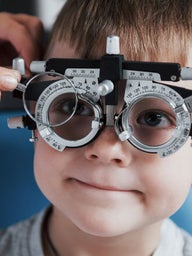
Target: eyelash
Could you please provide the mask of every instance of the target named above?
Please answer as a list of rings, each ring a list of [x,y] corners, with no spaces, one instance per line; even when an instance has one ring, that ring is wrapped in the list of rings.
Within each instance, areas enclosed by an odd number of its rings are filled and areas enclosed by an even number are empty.
[[[67,113],[72,113],[74,109],[75,105],[71,100],[66,101],[65,99],[65,102],[63,101],[58,102],[55,108],[54,107],[54,111],[56,111],[63,112],[69,114]],[[76,110],[75,115],[87,116],[92,115],[92,111],[82,102],[78,102]],[[64,109],[65,108],[67,109]]]
[[[175,126],[175,122],[173,118],[169,115],[168,114],[161,111],[153,110],[149,110],[151,111],[146,111],[142,113],[140,113],[137,119],[137,123],[143,125],[148,125],[149,127],[153,127],[158,128],[156,127],[163,128],[168,128],[174,126]],[[150,121],[154,122],[153,123],[152,122],[150,126]],[[147,117],[148,119],[148,120],[146,119]]]

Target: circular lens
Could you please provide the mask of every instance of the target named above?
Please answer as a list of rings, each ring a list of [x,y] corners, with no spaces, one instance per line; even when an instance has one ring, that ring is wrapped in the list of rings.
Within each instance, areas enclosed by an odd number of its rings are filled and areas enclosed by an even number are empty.
[[[86,98],[79,95],[78,98],[78,102],[73,115],[71,115],[67,122],[64,122],[59,125],[51,126],[47,126],[41,123],[37,123],[37,128],[40,134],[45,141],[52,147],[59,151],[63,151],[67,147],[77,147],[82,146],[86,144],[93,139],[101,128],[102,111],[99,105]],[[60,114],[61,116],[65,115],[68,116],[68,111],[70,114],[73,110],[74,103],[73,101],[73,97],[71,98],[69,93],[69,97],[64,99],[65,100],[61,99],[60,104],[55,106],[55,102],[50,106],[49,113],[50,118],[52,122],[56,122],[56,120],[60,120]]]
[[[124,115],[124,120],[129,126],[133,137],[141,143],[150,146],[159,146],[166,143],[171,139],[174,134],[175,130],[177,126],[177,122],[175,113],[173,109],[169,103],[162,99],[154,97],[149,97],[136,101],[130,109],[126,119]]]
[[[46,73],[39,74],[31,79],[27,84],[25,92],[23,93],[23,97],[24,107],[29,116],[37,123],[40,123],[49,126],[55,126],[60,125],[68,121],[72,117],[75,112],[77,104],[77,92],[73,83],[73,82],[61,74],[53,72],[44,72]],[[62,108],[65,106],[65,102],[70,100],[71,105],[67,110]]]
[[[54,126],[61,125],[63,122],[64,124],[66,120],[69,120],[72,115],[72,112],[74,115],[76,106],[76,100],[73,93],[64,93],[60,95],[55,97],[51,103],[50,101],[50,105],[48,109],[47,116],[50,126]]]
[[[59,126],[55,127],[52,128],[55,133],[63,139],[73,141],[80,140],[88,135],[92,129],[92,122],[93,122],[95,118],[95,114],[92,105],[85,101],[79,98],[76,110],[74,114],[70,119],[69,121]],[[72,109],[74,105],[74,102],[69,99],[71,98],[68,98],[68,99],[62,102],[62,106],[59,107],[62,111],[64,115],[70,113],[71,113]]]
[[[115,127],[116,132],[122,141],[127,140],[137,148],[145,152],[153,153],[157,153],[162,157],[167,156],[177,151],[188,139],[191,128],[191,116],[186,106],[183,97],[171,86],[151,81],[139,81],[135,80],[131,83],[127,82],[124,98],[126,106],[117,117]]]

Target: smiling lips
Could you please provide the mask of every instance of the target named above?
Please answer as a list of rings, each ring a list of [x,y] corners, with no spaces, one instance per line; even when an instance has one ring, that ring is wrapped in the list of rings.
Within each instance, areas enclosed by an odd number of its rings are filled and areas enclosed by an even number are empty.
[[[139,193],[137,192],[142,193],[136,190],[128,189],[122,189],[109,185],[102,185],[89,182],[86,182],[73,178],[68,179],[72,182],[75,182],[83,186],[87,186],[85,187],[90,188],[101,190],[110,191],[125,192],[135,192]]]

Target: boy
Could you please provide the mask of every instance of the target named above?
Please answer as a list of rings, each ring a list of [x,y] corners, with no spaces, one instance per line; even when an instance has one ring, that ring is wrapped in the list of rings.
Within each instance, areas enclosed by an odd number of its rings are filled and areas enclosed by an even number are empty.
[[[37,183],[42,191],[52,204],[52,207],[29,220],[8,229],[1,233],[0,248],[0,255],[40,255],[53,256],[100,255],[161,256],[192,255],[192,239],[188,234],[178,228],[167,218],[179,209],[186,198],[192,182],[190,138],[177,152],[164,158],[160,158],[158,154],[152,154],[139,150],[128,142],[120,140],[112,127],[104,127],[98,137],[83,147],[67,148],[63,151],[59,152],[48,145],[36,129],[35,133],[37,140],[35,144],[34,171]],[[192,24],[192,3],[188,1],[138,1],[125,0],[117,1],[70,0],[66,2],[57,19],[53,31],[46,57],[98,59],[105,54],[106,36],[113,34],[119,35],[121,44],[121,52],[127,61],[136,61],[177,62],[184,66],[192,66],[191,54]],[[116,110],[117,115],[122,107],[121,101]],[[177,86],[182,87],[182,83],[178,82]],[[142,125],[145,120],[139,118]],[[119,97],[123,98],[120,91]],[[168,120],[164,119],[166,125]]]

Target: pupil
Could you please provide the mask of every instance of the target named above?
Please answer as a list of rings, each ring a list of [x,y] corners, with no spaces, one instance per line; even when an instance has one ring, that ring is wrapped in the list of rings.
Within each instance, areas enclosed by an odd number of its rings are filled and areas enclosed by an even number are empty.
[[[146,123],[147,124],[151,126],[155,126],[159,124],[161,122],[162,116],[161,114],[157,113],[149,112],[151,113],[146,113],[144,119]]]

